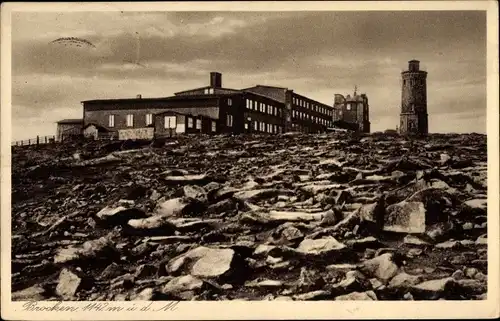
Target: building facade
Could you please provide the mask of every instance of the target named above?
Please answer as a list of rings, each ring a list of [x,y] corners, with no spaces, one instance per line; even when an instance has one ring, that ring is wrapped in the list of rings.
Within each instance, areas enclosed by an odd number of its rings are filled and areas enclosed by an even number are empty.
[[[84,121],[83,119],[64,119],[57,122],[56,139],[56,141],[61,141],[70,137],[75,136],[82,135],[83,131],[83,127]]]
[[[402,134],[413,134],[428,135],[428,130],[427,96],[426,86],[427,72],[420,70],[419,61],[415,60],[411,60],[408,64],[408,70],[402,72],[402,89],[401,108],[399,132]]]
[[[148,135],[157,136],[171,136],[186,133],[202,133],[211,134],[232,133],[236,134],[245,133],[260,133],[277,134],[293,130],[305,132],[323,132],[332,124],[333,108],[296,93],[286,88],[267,86],[257,86],[240,90],[222,87],[222,74],[213,71],[210,75],[210,85],[175,93],[174,96],[161,98],[142,98],[139,94],[136,98],[124,99],[111,99],[83,101],[84,111],[84,126],[95,124],[110,133],[116,133],[117,137],[134,138],[134,131],[139,139]]]
[[[370,133],[369,106],[367,94],[362,94],[358,95],[355,88],[353,96],[348,95],[344,97],[342,94],[335,94],[334,99],[334,115],[333,119],[335,125],[356,131],[366,133]]]

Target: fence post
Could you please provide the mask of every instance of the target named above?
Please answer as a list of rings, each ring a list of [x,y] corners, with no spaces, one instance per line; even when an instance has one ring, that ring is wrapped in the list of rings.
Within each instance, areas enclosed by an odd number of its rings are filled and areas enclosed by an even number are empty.
[[[45,145],[47,142],[47,136],[45,136],[44,139]]]
[[[39,137],[37,134],[37,139],[36,144],[39,145]]]

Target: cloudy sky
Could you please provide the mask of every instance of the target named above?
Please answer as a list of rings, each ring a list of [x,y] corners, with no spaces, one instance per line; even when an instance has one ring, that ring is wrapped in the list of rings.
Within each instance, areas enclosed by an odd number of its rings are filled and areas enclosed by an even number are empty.
[[[406,68],[408,60],[417,59],[428,73],[428,107],[430,132],[486,132],[486,14],[482,12],[463,11],[333,12],[94,12],[50,13],[21,12],[12,14],[12,140],[55,134],[57,119],[82,117],[81,100],[134,97],[139,93],[146,97],[166,97],[177,91],[208,85],[210,70],[223,73],[223,87],[240,88],[261,84],[283,86],[331,106],[335,93],[351,94],[355,86],[369,97],[372,132],[398,126],[401,92],[401,72]],[[62,37],[77,37],[88,41],[96,47],[50,42]]]

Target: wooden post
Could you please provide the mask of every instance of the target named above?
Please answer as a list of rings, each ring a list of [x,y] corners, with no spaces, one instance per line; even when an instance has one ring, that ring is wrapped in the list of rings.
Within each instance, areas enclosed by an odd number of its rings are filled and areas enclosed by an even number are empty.
[[[39,144],[39,137],[38,134],[36,140],[37,138],[36,143],[38,146]]]
[[[44,139],[46,145],[47,142],[47,137],[46,135]]]

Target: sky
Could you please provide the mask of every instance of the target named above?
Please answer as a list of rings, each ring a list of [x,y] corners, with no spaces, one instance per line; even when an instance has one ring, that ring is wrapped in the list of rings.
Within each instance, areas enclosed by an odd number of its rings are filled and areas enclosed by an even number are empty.
[[[486,13],[477,11],[336,11],[231,12],[13,12],[12,20],[12,140],[18,140],[56,133],[56,121],[67,118],[81,118],[84,112],[80,101],[93,99],[146,97],[167,97],[179,91],[208,85],[210,71],[222,72],[223,88],[244,88],[258,84],[285,87],[329,105],[333,104],[334,94],[352,94],[356,85],[359,93],[366,93],[369,99],[371,132],[395,129],[399,122],[401,95],[401,72],[406,70],[409,59],[421,60],[421,68],[427,71],[429,132],[473,132],[486,133]],[[71,44],[53,41],[63,37],[76,37],[90,42],[93,46]]]

